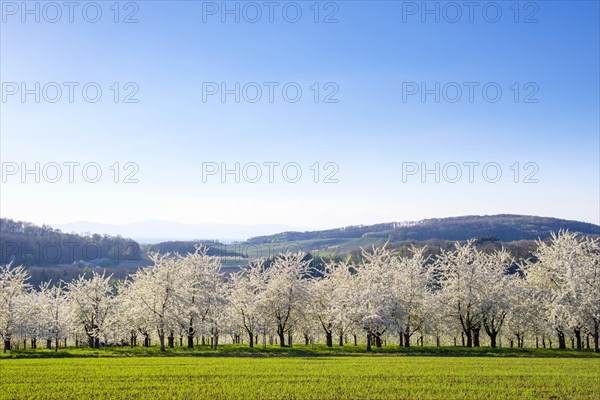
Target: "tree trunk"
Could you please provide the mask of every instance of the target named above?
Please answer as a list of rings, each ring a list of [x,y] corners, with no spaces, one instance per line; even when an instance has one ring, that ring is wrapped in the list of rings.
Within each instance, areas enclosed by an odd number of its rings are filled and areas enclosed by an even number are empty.
[[[473,329],[473,346],[476,347],[480,347],[480,328],[477,328]]]
[[[355,334],[353,334],[353,338],[354,346],[357,346],[357,335]]]
[[[10,339],[6,339],[5,341],[4,339],[4,345],[3,352],[6,353],[6,352],[11,350],[11,341]]]
[[[326,346],[329,347],[333,347],[332,332],[330,331],[326,331]]]
[[[174,346],[174,335],[173,331],[171,331],[169,332],[168,341],[168,346],[169,348],[173,348]]]
[[[492,348],[496,348],[497,346],[497,333],[493,332],[492,333],[488,333],[488,334],[490,338],[490,344]]]
[[[165,336],[163,332],[159,333],[160,350],[161,352],[165,352],[166,351],[165,346]]]
[[[557,330],[557,334],[559,343],[559,349],[566,349],[566,342],[564,332],[560,330]]]
[[[590,335],[588,334],[586,334],[586,348],[589,349],[590,349]]]
[[[57,337],[55,337],[55,352],[57,352],[59,347],[59,338]]]
[[[48,349],[52,349],[52,339],[47,339],[46,342],[46,348]]]
[[[187,347],[189,348],[193,348],[194,346],[194,335],[193,320],[194,319],[190,318],[190,323],[188,329],[188,334],[187,339],[188,337],[188,342]]]
[[[581,329],[575,329],[574,331],[576,342],[576,348],[579,350],[583,349],[582,348]]]
[[[466,338],[466,346],[470,348],[473,347],[473,340],[471,332],[469,332],[465,334]]]
[[[340,347],[344,346],[344,337],[343,333],[340,333],[339,338],[339,345]]]
[[[410,337],[411,337],[409,333],[405,333],[403,334],[404,338],[404,346],[405,348],[409,348],[410,346]]]
[[[248,333],[249,339],[249,347],[252,348],[254,347],[254,334],[251,332]]]
[[[380,334],[376,334],[374,335],[375,339],[375,344],[377,348],[381,348],[382,347],[382,343],[381,336]]]
[[[283,327],[280,325],[279,324],[277,328],[277,332],[279,339],[279,343],[280,347],[285,347],[285,333]]]
[[[370,332],[368,333],[367,334],[367,344],[366,351],[368,352],[372,351],[371,342],[371,336],[372,336]]]
[[[600,321],[595,321],[594,328],[594,330],[592,334],[594,347],[594,352],[598,353],[599,351],[599,346],[600,326]]]
[[[440,337],[438,336],[436,336],[436,347],[440,347]]]

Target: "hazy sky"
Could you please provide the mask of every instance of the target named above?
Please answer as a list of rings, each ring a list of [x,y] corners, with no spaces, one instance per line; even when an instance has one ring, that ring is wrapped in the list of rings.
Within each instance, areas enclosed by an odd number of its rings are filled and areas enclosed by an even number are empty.
[[[65,223],[82,220],[113,224],[155,219],[194,223],[277,224],[315,228],[473,214],[519,213],[600,222],[599,59],[599,7],[597,1],[575,2],[476,2],[471,10],[463,3],[429,2],[425,11],[421,2],[365,1],[323,2],[238,2],[150,1],[122,3],[117,16],[113,1],[97,3],[101,9],[82,1],[71,11],[61,3],[28,2],[33,14],[23,12],[21,2],[2,2],[1,55],[2,102],[1,107],[1,216],[40,223]],[[233,171],[239,162],[239,184],[235,172],[222,175],[222,166]],[[23,168],[35,170],[37,161],[40,173],[23,174]],[[103,174],[96,183],[92,183],[98,170]],[[423,167],[433,172],[422,176]]]

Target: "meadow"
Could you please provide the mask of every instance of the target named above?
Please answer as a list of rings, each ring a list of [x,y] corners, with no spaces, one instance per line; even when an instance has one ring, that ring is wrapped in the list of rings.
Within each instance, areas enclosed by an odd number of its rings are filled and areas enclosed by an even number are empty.
[[[427,399],[503,399],[512,398],[543,399],[600,399],[600,358],[589,352],[574,351],[501,349],[495,353],[462,349],[441,348],[437,356],[424,356],[416,354],[433,354],[434,348],[417,348],[411,353],[383,349],[370,355],[348,349],[335,355],[321,348],[296,348],[286,353],[276,348],[243,352],[242,347],[228,346],[217,352],[198,350],[194,353],[172,348],[165,356],[158,356],[153,349],[66,349],[56,354],[42,350],[17,352],[0,360],[0,399],[140,399],[151,398],[194,399],[198,398],[311,399],[365,398],[370,399],[404,398]]]

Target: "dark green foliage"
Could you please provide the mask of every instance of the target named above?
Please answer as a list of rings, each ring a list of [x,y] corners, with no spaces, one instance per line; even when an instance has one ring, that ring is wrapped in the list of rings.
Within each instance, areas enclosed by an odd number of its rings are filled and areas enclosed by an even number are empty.
[[[547,239],[552,233],[563,229],[584,234],[600,235],[600,226],[588,223],[552,218],[532,216],[503,214],[489,216],[469,216],[435,219],[429,219],[409,224],[390,223],[362,226],[356,226],[320,231],[298,232],[286,232],[274,235],[251,238],[247,241],[254,244],[288,242],[320,239],[377,238],[389,241],[400,241],[411,240],[422,241],[435,239],[453,241],[460,241],[478,238],[486,242],[501,241],[507,242],[521,240]]]

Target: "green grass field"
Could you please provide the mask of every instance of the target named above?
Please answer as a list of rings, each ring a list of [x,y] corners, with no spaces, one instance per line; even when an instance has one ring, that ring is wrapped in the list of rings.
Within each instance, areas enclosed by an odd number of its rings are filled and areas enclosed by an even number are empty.
[[[600,359],[548,358],[436,357],[419,357],[366,356],[357,357],[134,357],[39,359],[4,359],[0,361],[0,399],[144,399],[148,398],[191,399],[203,398],[310,399],[369,398],[501,399],[512,398],[535,399],[600,399]]]

